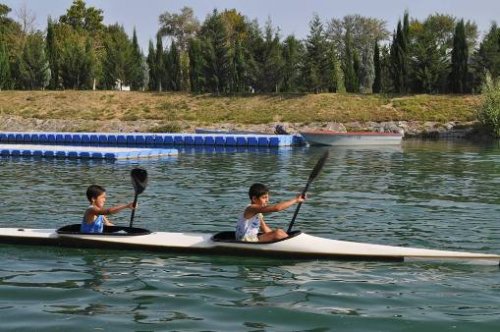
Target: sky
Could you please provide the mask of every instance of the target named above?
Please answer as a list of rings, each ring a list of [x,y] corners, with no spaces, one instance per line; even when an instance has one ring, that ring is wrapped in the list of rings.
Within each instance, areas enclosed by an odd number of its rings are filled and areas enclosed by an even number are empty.
[[[386,28],[391,32],[395,30],[398,20],[402,18],[404,11],[408,10],[410,17],[422,20],[434,13],[447,14],[475,22],[478,26],[481,38],[488,30],[493,20],[500,24],[500,0],[340,0],[218,0],[183,0],[86,0],[87,7],[91,6],[103,10],[105,24],[119,23],[123,26],[130,37],[135,26],[141,47],[146,51],[149,40],[154,40],[159,25],[158,20],[159,15],[167,11],[171,13],[179,13],[181,8],[187,6],[193,8],[195,15],[201,23],[216,8],[220,11],[227,9],[235,9],[252,20],[256,18],[262,27],[269,18],[273,26],[279,28],[283,37],[293,34],[300,39],[306,38],[309,31],[309,22],[315,13],[325,22],[334,18],[341,18],[347,15],[354,14],[381,19],[387,21]],[[45,30],[49,15],[55,20],[64,15],[74,0],[0,0],[0,3],[9,6],[12,10],[9,17],[17,20],[16,12],[23,7],[36,17],[35,25],[37,29]]]

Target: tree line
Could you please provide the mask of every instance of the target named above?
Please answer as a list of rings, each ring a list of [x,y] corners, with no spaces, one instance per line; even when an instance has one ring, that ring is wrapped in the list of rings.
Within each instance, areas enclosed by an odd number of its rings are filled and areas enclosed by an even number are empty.
[[[338,92],[371,93],[478,93],[488,74],[495,80],[500,74],[500,29],[494,22],[479,42],[477,24],[444,14],[432,14],[422,21],[411,18],[406,11],[392,33],[387,30],[385,22],[380,19],[351,15],[324,22],[315,14],[309,23],[309,33],[303,41],[292,35],[282,37],[280,32],[269,19],[261,28],[257,20],[251,20],[234,9],[214,10],[201,22],[196,18],[192,9],[186,6],[178,13],[165,12],[159,15],[159,29],[155,40],[150,40],[146,55],[140,48],[134,28],[131,38],[120,24],[104,25],[102,9],[87,6],[84,0],[74,0],[64,15],[56,19],[49,17],[45,31],[35,30],[29,26],[30,16],[25,10],[19,21],[9,18],[10,8],[0,3],[0,89],[34,90],[39,89],[114,89],[118,83],[130,86],[132,90],[167,91],[189,91],[195,93],[227,94],[300,92],[305,93]]]

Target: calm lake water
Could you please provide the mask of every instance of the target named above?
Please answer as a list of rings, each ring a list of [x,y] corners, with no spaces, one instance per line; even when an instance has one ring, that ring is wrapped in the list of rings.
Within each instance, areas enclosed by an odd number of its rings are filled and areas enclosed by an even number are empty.
[[[0,330],[8,331],[400,331],[498,331],[500,324],[500,268],[493,266],[475,266],[462,264],[307,261],[211,256],[191,256],[162,253],[0,245]],[[332,148],[323,172],[310,188],[309,199],[302,207],[295,225],[307,233],[335,239],[418,247],[500,253],[500,145],[482,146],[462,143],[406,141],[399,148]],[[129,177],[130,168],[140,165],[149,171],[150,184],[140,197],[134,225],[160,231],[183,231],[212,232],[231,229],[247,201],[247,189],[255,181],[267,183],[271,188],[271,200],[276,201],[290,198],[301,190],[324,148],[295,148],[275,150],[235,151],[184,150],[176,157],[152,160],[111,162],[0,158],[0,227],[56,228],[69,223],[79,223],[86,205],[85,190],[89,184],[98,183],[108,188],[108,206],[133,200],[133,191]],[[266,217],[271,226],[286,228],[293,214],[294,208]],[[113,216],[115,224],[128,224],[130,213],[126,212]]]

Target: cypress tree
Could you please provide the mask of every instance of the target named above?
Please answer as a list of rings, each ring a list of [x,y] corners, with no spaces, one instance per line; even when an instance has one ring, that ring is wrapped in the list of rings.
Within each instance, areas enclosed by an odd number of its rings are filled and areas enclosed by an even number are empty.
[[[174,91],[180,91],[182,78],[180,56],[179,51],[176,45],[175,41],[172,41],[168,55],[169,60],[167,70],[168,74],[166,75],[169,79],[169,83],[167,88]]]
[[[462,93],[466,92],[467,88],[468,66],[468,46],[466,40],[465,31],[465,27],[463,19],[456,24],[455,32],[453,38],[453,46],[451,58],[451,73],[450,78],[451,88],[452,92],[457,93]]]
[[[146,61],[148,68],[149,79],[148,82],[148,89],[151,91],[156,91],[158,88],[157,83],[158,81],[156,65],[156,51],[152,40],[149,41],[148,50],[148,55]]]
[[[60,82],[60,70],[58,48],[57,50],[55,31],[54,24],[49,16],[48,22],[46,40],[46,53],[50,71],[51,73],[49,85],[49,89],[58,89]]]
[[[378,43],[379,42],[375,42],[374,51],[374,58],[373,58],[375,74],[374,82],[372,88],[373,93],[380,93],[382,89],[381,82],[381,72],[380,51]]]
[[[409,24],[409,17],[408,12],[405,12],[403,22],[403,26],[399,20],[398,22],[397,29],[393,37],[393,41],[391,45],[391,69],[393,80],[393,84],[397,93],[406,93],[408,89],[408,78],[409,74],[408,53]]]
[[[191,91],[196,93],[200,93],[205,91],[205,80],[204,73],[205,63],[202,52],[201,40],[197,38],[193,38],[189,40],[188,49],[189,57],[189,61],[190,71],[189,69]]]
[[[155,68],[156,86],[157,91],[160,92],[162,91],[166,84],[166,73],[165,66],[164,53],[162,39],[161,35],[157,33],[156,50],[154,63],[155,63],[154,69]]]
[[[130,78],[129,79],[131,86],[132,90],[138,90],[142,88],[144,84],[143,59],[143,55],[140,49],[137,37],[136,31],[135,27],[133,31],[132,44],[132,48],[131,52],[129,74]]]
[[[357,66],[359,70],[359,60],[356,55],[356,53],[353,49],[352,41],[350,31],[348,28],[345,35],[345,46],[343,66],[344,74],[345,88],[347,92],[359,92],[359,83],[357,70]]]

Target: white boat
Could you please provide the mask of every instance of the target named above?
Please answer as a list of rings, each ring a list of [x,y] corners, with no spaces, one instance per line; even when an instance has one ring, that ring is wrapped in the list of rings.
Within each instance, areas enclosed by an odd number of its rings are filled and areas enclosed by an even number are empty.
[[[318,130],[314,131],[305,131],[300,133],[306,141],[311,145],[347,146],[354,145],[393,145],[400,144],[403,137],[403,133],[381,132],[342,132],[326,130]]]
[[[104,232],[99,234],[88,234],[80,233],[80,224],[75,224],[56,229],[0,228],[0,243],[61,246],[67,247],[129,249],[152,251],[228,255],[274,257],[298,259],[374,260],[379,261],[412,261],[416,260],[435,261],[460,261],[481,264],[500,265],[500,255],[454,251],[415,248],[373,244],[361,243],[323,238],[296,231],[292,232],[288,238],[276,242],[262,243],[241,242],[234,239],[234,232],[222,232],[214,234],[170,232],[151,232],[146,229],[132,227],[106,226]]]

